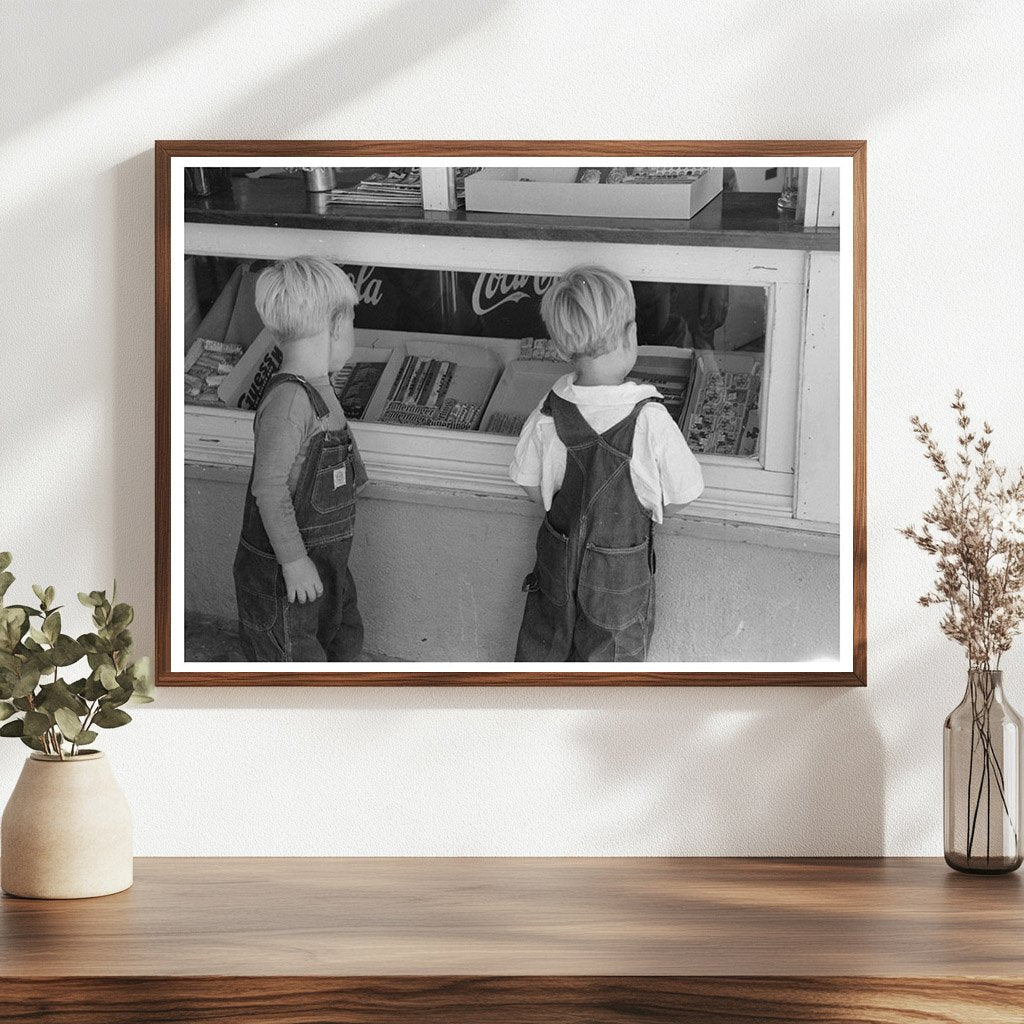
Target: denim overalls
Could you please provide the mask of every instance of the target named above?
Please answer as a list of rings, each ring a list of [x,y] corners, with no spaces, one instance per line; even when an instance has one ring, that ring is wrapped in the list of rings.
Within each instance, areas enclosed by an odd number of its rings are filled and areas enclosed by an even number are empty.
[[[645,661],[654,622],[654,557],[651,513],[638,500],[631,479],[630,466],[637,415],[653,397],[637,403],[627,417],[602,434],[594,431],[574,404],[549,392],[541,411],[552,416],[557,434],[567,450],[565,476],[538,533],[536,566],[522,586],[528,594],[516,652],[516,661]]]
[[[365,470],[347,426],[335,431],[326,426],[330,410],[314,386],[294,374],[281,373],[269,380],[263,398],[275,387],[290,384],[301,386],[306,392],[322,429],[310,439],[292,500],[298,526],[308,554],[318,570],[324,589],[320,598],[308,603],[288,602],[281,569],[272,548],[252,491],[252,472],[248,483],[241,535],[234,564],[234,574],[241,646],[247,660],[255,662],[284,661],[313,662],[359,660],[362,650],[363,626],[356,602],[356,590],[348,565],[355,515],[355,489],[366,480]]]

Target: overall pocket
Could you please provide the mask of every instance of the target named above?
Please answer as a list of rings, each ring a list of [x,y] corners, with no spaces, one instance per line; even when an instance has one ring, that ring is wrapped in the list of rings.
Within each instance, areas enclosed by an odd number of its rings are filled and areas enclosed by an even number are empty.
[[[598,625],[611,630],[618,630],[642,620],[648,613],[651,589],[653,580],[649,556],[649,544],[646,540],[641,544],[626,548],[604,548],[593,545],[587,545],[581,567],[577,598],[581,610],[587,618]]]
[[[350,454],[346,454],[344,460],[339,463],[334,459],[322,459],[317,469],[310,501],[314,509],[321,514],[326,514],[340,511],[354,504],[355,496],[355,466]]]
[[[551,526],[546,516],[538,533],[536,545],[537,558],[536,570],[539,592],[557,606],[563,607],[567,604],[569,595],[567,581],[568,540]]]
[[[242,539],[237,550],[233,568],[238,616],[240,622],[252,629],[263,631],[270,630],[277,618],[279,600],[280,568],[274,555],[260,551]]]

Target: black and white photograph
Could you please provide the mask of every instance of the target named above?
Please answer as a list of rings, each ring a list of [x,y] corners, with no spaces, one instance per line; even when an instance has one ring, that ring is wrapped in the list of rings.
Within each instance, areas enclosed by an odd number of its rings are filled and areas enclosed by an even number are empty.
[[[166,142],[169,231],[166,379],[166,444],[157,456],[167,481],[166,675],[237,673],[287,681],[296,674],[381,683],[442,674],[575,673],[577,682],[707,678],[855,682],[855,678],[854,157],[781,152],[704,155],[691,143],[684,157],[622,152],[609,156],[486,155],[400,155],[288,154],[280,142],[249,153]]]

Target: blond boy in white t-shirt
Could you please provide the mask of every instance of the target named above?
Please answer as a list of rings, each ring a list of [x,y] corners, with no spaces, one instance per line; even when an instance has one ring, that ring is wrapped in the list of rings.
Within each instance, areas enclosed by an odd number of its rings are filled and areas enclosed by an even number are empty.
[[[573,363],[574,372],[559,379],[523,427],[509,473],[547,511],[538,535],[536,565],[523,584],[527,599],[516,651],[516,661],[646,661],[654,623],[654,573],[653,522],[662,522],[664,509],[684,505],[698,497],[704,488],[700,467],[654,387],[625,380],[637,358],[635,301],[630,283],[615,272],[596,266],[580,266],[560,277],[542,298],[541,314],[559,354]]]

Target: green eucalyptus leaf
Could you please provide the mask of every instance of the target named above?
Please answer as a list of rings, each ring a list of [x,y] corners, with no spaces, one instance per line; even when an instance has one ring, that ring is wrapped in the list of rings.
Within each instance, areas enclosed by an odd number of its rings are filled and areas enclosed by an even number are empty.
[[[107,639],[96,634],[89,633],[79,636],[77,641],[89,654],[110,654],[112,649],[110,644]],[[95,667],[91,661],[90,662],[91,667]]]
[[[20,671],[21,662],[15,655],[9,652],[0,651],[0,670],[6,670],[18,674]]]
[[[34,706],[32,699],[27,696],[25,697],[17,697],[11,699],[11,703],[20,711],[28,711],[33,710]]]
[[[0,737],[20,737],[24,735],[24,723],[23,719],[19,718],[5,723],[0,728]]]
[[[67,709],[79,717],[84,717],[88,712],[88,705],[68,687],[67,683],[62,679],[58,679],[52,683],[41,686],[39,697],[36,702],[36,706],[41,710],[54,712],[59,708]]]
[[[133,636],[130,630],[126,627],[116,629],[112,627],[107,631],[110,638],[112,648],[121,653],[122,656],[126,656],[130,653],[133,642]]]
[[[146,656],[137,660],[129,667],[128,672],[131,678],[135,694],[152,698],[155,693],[155,685],[152,678],[150,658]]]
[[[53,602],[55,598],[55,588],[52,586],[47,586],[44,594],[46,607],[52,610]]]
[[[60,667],[66,667],[75,664],[86,655],[86,651],[79,642],[67,635],[61,633],[54,643],[53,649],[51,653],[53,664]]]
[[[20,604],[12,604],[6,607],[10,609],[19,609],[24,612],[27,617],[36,617],[41,619],[45,617],[43,612],[36,607]]]
[[[155,699],[155,697],[149,694],[133,692],[128,701],[129,704],[134,705],[139,705],[153,703]]]
[[[46,636],[50,643],[54,644],[61,632],[61,617],[59,612],[53,611],[44,619],[41,629],[42,633]]]
[[[97,700],[101,697],[106,696],[106,687],[99,681],[99,677],[93,672],[85,679],[85,688],[82,692],[82,696],[87,700]]]
[[[34,692],[39,682],[40,676],[40,670],[38,666],[33,664],[26,664],[23,668],[18,681],[14,686],[12,696],[15,697],[27,697]]]
[[[15,578],[12,574],[6,571],[0,571],[0,600],[4,596],[11,585],[14,582]]]
[[[54,712],[54,716],[56,723],[64,737],[72,742],[78,742],[80,733],[82,732],[82,722],[76,714],[67,708],[61,707]]]
[[[96,675],[106,690],[111,691],[117,689],[119,685],[117,679],[116,673],[112,665],[102,664],[96,671]]]
[[[29,632],[29,637],[38,645],[45,645],[51,642],[48,636],[43,632],[35,627],[30,627]]]
[[[14,648],[18,645],[27,629],[28,617],[24,610],[18,607],[11,607],[0,610],[0,651],[13,652]]]
[[[21,742],[33,750],[41,752],[45,752],[45,747],[39,739],[34,737],[28,737],[23,735],[20,736]],[[0,729],[0,734],[2,734],[2,729]]]
[[[45,607],[46,605],[45,588],[34,583],[31,588],[33,592],[36,596],[41,606]]]
[[[131,716],[120,708],[111,706],[104,704],[97,713],[93,720],[93,724],[101,728],[108,729],[116,728],[128,724],[132,720]]]
[[[79,592],[77,596],[81,604],[87,607],[95,607],[98,602],[95,593],[87,594]]]
[[[85,730],[80,732],[75,742],[79,745],[89,744],[97,738],[98,734],[96,731],[89,730]]]
[[[31,737],[40,737],[48,731],[52,724],[50,716],[44,713],[36,711],[30,711],[25,714],[24,721],[24,735]]]
[[[126,686],[121,686],[107,693],[100,701],[103,706],[119,707],[129,702],[133,693],[130,684]]]
[[[6,570],[10,565],[12,561],[12,556],[10,552],[6,551],[0,551],[0,571]]]
[[[17,712],[16,706],[6,701],[0,701],[0,721],[4,721],[9,718]]]
[[[98,678],[94,675],[90,675],[86,681],[82,695],[86,701],[95,701],[106,695],[107,691]]]
[[[110,619],[110,626],[120,629],[130,625],[134,617],[134,612],[132,606],[126,603],[119,603],[113,607]]]

